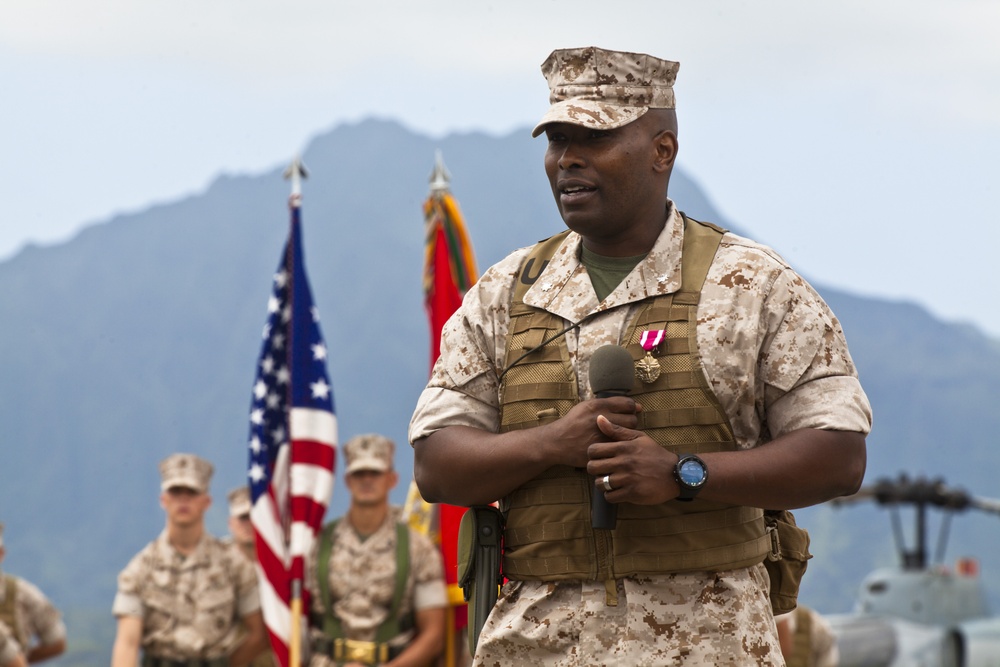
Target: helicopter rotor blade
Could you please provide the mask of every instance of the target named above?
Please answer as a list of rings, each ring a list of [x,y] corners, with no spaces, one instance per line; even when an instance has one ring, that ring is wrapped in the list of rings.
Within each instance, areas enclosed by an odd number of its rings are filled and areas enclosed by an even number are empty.
[[[977,509],[994,514],[1000,515],[1000,500],[988,498],[973,498],[971,501],[971,506]]]

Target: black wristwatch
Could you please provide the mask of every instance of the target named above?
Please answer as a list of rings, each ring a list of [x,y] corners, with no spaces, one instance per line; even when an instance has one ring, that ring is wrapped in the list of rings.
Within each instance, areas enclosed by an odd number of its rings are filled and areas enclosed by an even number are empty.
[[[708,475],[707,467],[702,459],[692,454],[680,454],[674,469],[674,477],[680,488],[680,494],[676,499],[680,501],[691,501],[706,483]]]

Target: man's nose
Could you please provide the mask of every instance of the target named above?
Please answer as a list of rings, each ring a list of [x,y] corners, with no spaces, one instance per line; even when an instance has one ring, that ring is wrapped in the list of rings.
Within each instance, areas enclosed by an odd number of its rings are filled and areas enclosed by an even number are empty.
[[[574,142],[567,142],[557,162],[559,169],[567,169],[584,166],[585,162],[577,146]]]

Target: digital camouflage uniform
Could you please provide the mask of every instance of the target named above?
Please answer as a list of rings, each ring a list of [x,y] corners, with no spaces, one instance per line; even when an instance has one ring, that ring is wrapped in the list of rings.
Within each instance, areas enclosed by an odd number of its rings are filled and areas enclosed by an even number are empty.
[[[134,616],[143,618],[141,646],[145,654],[167,659],[181,660],[228,657],[243,637],[239,619],[259,610],[256,576],[249,562],[223,541],[206,534],[193,552],[187,558],[170,546],[165,531],[132,559],[118,577],[118,591],[113,604],[114,616]]]
[[[721,572],[693,572],[617,580],[618,607],[608,606],[604,581],[508,582],[481,635],[475,658],[476,665],[539,664],[558,665],[656,664],[689,665],[781,665],[782,659],[768,596],[769,580],[763,565]],[[772,250],[728,232],[723,238],[700,296],[696,335],[704,371],[731,424],[739,449],[753,448],[798,428],[869,432],[871,415],[839,323],[816,292]],[[497,433],[499,426],[499,371],[505,355],[512,290],[527,249],[520,249],[487,271],[467,295],[460,309],[443,328],[441,354],[410,424],[409,440],[413,442],[447,426],[463,425]],[[594,398],[589,388],[589,361],[595,350],[606,344],[619,344],[642,299],[679,290],[683,219],[669,201],[667,222],[651,251],[600,305],[587,272],[578,259],[582,237],[571,232],[524,298],[524,303],[576,323],[593,311],[603,310],[564,336],[577,375],[579,400]]]
[[[9,609],[7,596],[12,583],[14,588],[13,622],[7,622],[8,629],[17,641],[23,651],[28,652],[35,644],[47,645],[66,640],[66,629],[58,610],[39,588],[24,579],[0,573],[0,610]],[[0,616],[0,623],[5,620]]]
[[[396,572],[396,525],[400,520],[400,509],[393,507],[377,531],[363,540],[345,519],[339,521],[334,532],[334,540],[329,562],[330,593],[336,616],[340,619],[346,640],[375,641],[377,629],[387,617],[393,602]],[[447,599],[441,554],[427,536],[409,528],[410,551],[409,571],[400,608],[400,617],[426,609],[446,607]],[[318,587],[316,564],[319,546],[318,541],[308,562],[307,587],[311,596],[311,616],[318,618],[326,614]],[[406,646],[416,633],[412,629],[389,641],[390,646]],[[329,667],[335,663],[327,656],[313,654],[310,665],[314,667]],[[314,627],[309,630],[315,638],[322,637],[322,631]]]
[[[3,667],[9,664],[22,653],[21,648],[18,643],[14,638],[12,633],[4,623],[0,621],[0,667]]]

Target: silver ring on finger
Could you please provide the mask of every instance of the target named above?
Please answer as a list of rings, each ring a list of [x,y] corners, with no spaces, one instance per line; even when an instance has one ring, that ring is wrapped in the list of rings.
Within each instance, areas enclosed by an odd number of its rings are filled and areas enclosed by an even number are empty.
[[[610,482],[610,475],[605,475],[601,480],[605,490],[609,492],[614,490]]]

